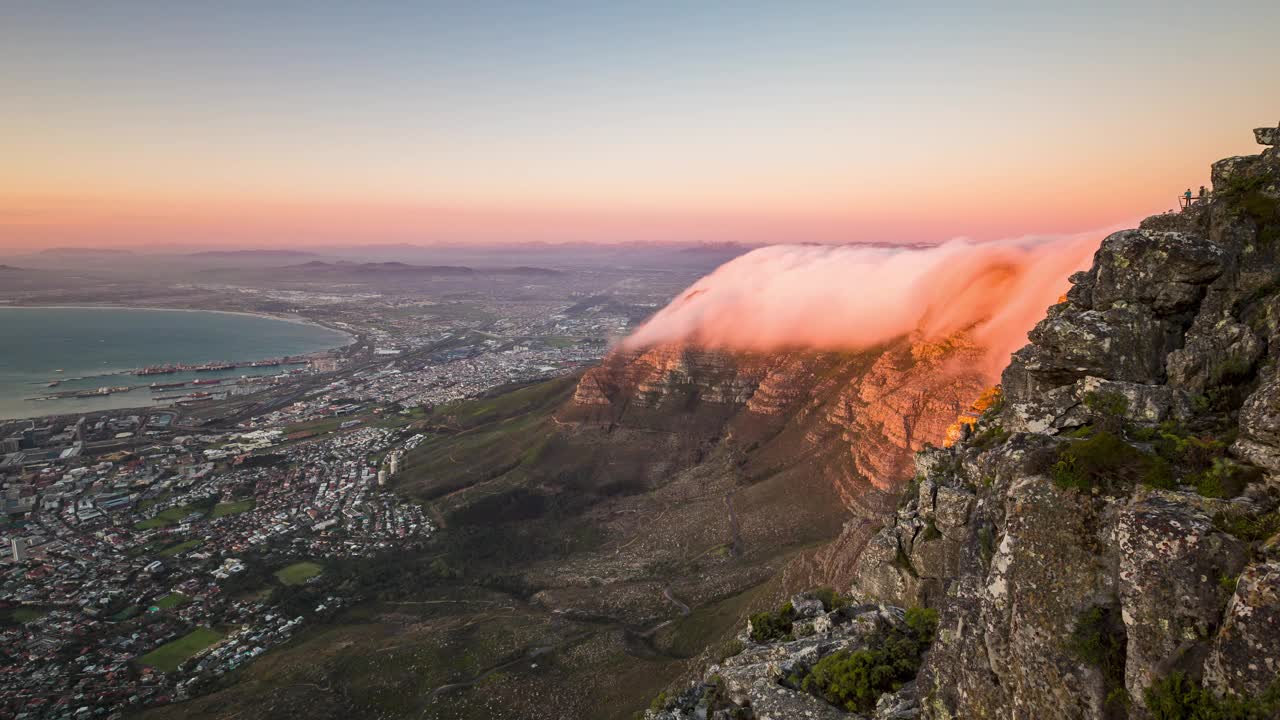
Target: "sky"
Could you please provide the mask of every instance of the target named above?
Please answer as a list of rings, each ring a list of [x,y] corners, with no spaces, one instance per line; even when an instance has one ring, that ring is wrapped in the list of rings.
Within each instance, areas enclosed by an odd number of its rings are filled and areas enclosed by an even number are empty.
[[[458,2],[96,2],[0,0],[0,250],[61,246],[312,246],[399,242],[594,242],[917,243],[1075,233],[1124,225],[1176,205],[1175,194],[1208,181],[1208,164],[1221,157],[1258,152],[1250,129],[1280,121],[1280,56],[1273,49],[1280,2],[1234,2],[933,4],[841,2]]]

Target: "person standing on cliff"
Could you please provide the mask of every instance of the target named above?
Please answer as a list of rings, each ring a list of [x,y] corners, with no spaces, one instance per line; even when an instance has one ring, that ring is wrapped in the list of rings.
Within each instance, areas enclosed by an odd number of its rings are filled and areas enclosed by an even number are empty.
[[[1191,188],[1187,188],[1184,194],[1185,206],[1190,206],[1192,198],[1192,193],[1190,189]]]

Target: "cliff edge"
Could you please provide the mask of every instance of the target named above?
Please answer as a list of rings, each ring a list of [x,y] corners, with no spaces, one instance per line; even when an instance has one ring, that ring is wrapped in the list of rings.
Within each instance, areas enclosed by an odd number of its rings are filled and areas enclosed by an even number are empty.
[[[842,625],[864,615],[895,623],[903,607],[926,606],[937,611],[936,636],[912,673],[887,678],[878,705],[816,706],[814,717],[938,718],[1275,718],[1280,712],[1280,293],[1280,130],[1263,129],[1256,138],[1269,148],[1259,155],[1228,158],[1213,164],[1213,194],[1181,212],[1156,216],[1104,240],[1089,270],[1071,277],[1073,288],[1034,330],[1002,375],[1002,395],[953,446],[916,455],[916,478],[882,528],[853,557],[852,593],[861,609],[819,623],[819,643],[789,634],[760,643],[743,635],[747,662],[727,658],[697,687],[650,717],[694,717],[700,707],[714,717],[789,717],[751,706],[792,698],[794,708],[809,708],[815,692],[808,684],[829,657],[842,657],[840,668],[855,671]],[[756,672],[726,671],[745,664]]]

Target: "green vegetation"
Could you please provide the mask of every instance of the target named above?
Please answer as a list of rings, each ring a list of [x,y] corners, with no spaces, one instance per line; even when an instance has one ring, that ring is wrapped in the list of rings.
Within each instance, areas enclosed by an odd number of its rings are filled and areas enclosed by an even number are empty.
[[[790,638],[794,620],[794,608],[788,600],[777,612],[763,612],[755,614],[750,617],[751,629],[751,638],[756,642],[761,643]]]
[[[137,616],[142,612],[142,608],[137,605],[129,605],[122,610],[110,616],[109,619],[114,622],[123,622]]]
[[[1242,465],[1227,457],[1227,450],[1233,437],[1229,434],[1222,438],[1194,434],[1172,422],[1166,422],[1150,433],[1156,453],[1183,472],[1185,482],[1190,483],[1202,496],[1220,498],[1234,497],[1242,492],[1245,486],[1259,477],[1262,471],[1254,467]]]
[[[1218,697],[1182,672],[1175,672],[1159,680],[1145,691],[1144,696],[1152,720],[1273,720],[1280,715],[1280,682],[1276,683],[1258,697],[1246,698],[1235,696]]]
[[[172,557],[192,549],[202,544],[204,539],[192,539],[184,542],[169,546],[157,553],[163,557]]]
[[[216,518],[246,512],[254,507],[254,502],[251,498],[245,500],[221,503],[215,505],[212,511],[212,517]]]
[[[915,676],[919,669],[922,656],[932,642],[937,629],[938,617],[936,611],[923,608],[912,608],[906,611],[905,628],[895,628],[885,633],[865,650],[835,652],[819,661],[804,676],[790,679],[793,683],[834,705],[850,712],[866,712],[874,709],[876,701],[883,693],[895,691]]]
[[[282,583],[286,585],[301,585],[311,578],[320,575],[323,571],[323,567],[317,563],[308,561],[302,561],[282,568],[275,573],[275,577]]]
[[[1243,466],[1226,457],[1218,457],[1213,459],[1211,467],[1192,478],[1197,493],[1205,497],[1220,498],[1234,497],[1240,494],[1248,483],[1256,477],[1256,469]]]
[[[147,520],[136,523],[134,528],[141,530],[153,529],[168,526],[173,524],[177,521],[171,521],[158,515]]]
[[[19,606],[13,608],[6,613],[8,620],[13,623],[22,624],[33,621],[45,616],[48,612],[47,608],[36,606]]]
[[[166,509],[150,519],[137,523],[134,527],[143,530],[175,525],[193,513],[202,512],[208,512],[216,501],[215,497],[182,506]]]
[[[729,658],[740,654],[744,649],[742,642],[736,638],[732,638],[722,643],[716,655],[721,662]]]
[[[162,610],[170,609],[186,603],[192,599],[181,593],[175,592],[167,595],[154,602],[154,606]]]
[[[1089,438],[1070,443],[1059,452],[1057,460],[1052,467],[1052,478],[1058,486],[1087,492],[1097,488],[1105,492],[1113,493],[1128,489],[1139,482],[1157,487],[1169,488],[1173,486],[1172,473],[1167,461],[1140,450],[1109,431],[1099,430]]]
[[[1102,676],[1108,705],[1116,703],[1127,706],[1128,698],[1125,687],[1126,637],[1123,623],[1114,609],[1094,605],[1080,617],[1068,642],[1069,649],[1085,663],[1098,669]]]
[[[344,421],[356,418],[349,416],[343,416],[310,421],[288,425],[282,428],[289,439],[296,440],[304,439],[318,435],[330,433],[338,429]]]
[[[1166,422],[1151,431],[1149,437],[1157,454],[1169,461],[1198,470],[1202,470],[1211,465],[1213,460],[1225,454],[1227,443],[1220,440],[1191,434],[1186,430],[1171,422]]]
[[[574,382],[567,382],[561,379],[521,386],[503,386],[490,390],[480,397],[446,404],[435,409],[432,413],[433,418],[447,421],[458,427],[467,428],[502,419],[518,417],[557,404],[573,386]]]
[[[1097,426],[1102,430],[1113,433],[1119,433],[1123,431],[1126,425],[1126,414],[1128,410],[1128,400],[1124,395],[1114,392],[1087,392],[1083,399],[1084,405],[1092,412]]]
[[[1280,531],[1280,511],[1274,511],[1258,516],[1221,512],[1216,514],[1213,519],[1214,526],[1219,530],[1227,533],[1247,542],[1257,542],[1269,539]]]
[[[140,658],[142,664],[153,667],[166,672],[171,672],[178,669],[184,662],[206,648],[221,640],[223,635],[211,629],[201,627],[196,629],[184,636],[161,646]]]
[[[1111,493],[1125,492],[1138,483],[1162,489],[1173,489],[1181,483],[1190,485],[1202,496],[1218,498],[1234,497],[1261,474],[1257,468],[1240,464],[1227,457],[1227,449],[1234,438],[1233,432],[1214,425],[1213,418],[1200,418],[1194,431],[1173,421],[1166,421],[1157,427],[1145,426],[1136,427],[1127,421],[1128,401],[1122,394],[1110,392],[1089,392],[1082,401],[1090,410],[1094,422],[1063,434],[1075,441],[1061,446],[1048,465],[1054,480],[1060,487]],[[1251,369],[1243,363],[1225,363],[1211,374],[1220,381],[1238,383],[1248,376]],[[1197,412],[1209,413],[1211,403],[1206,400]]]
[[[830,587],[821,587],[812,591],[813,595],[822,602],[823,606],[825,612],[831,612],[849,605],[849,600]]]
[[[1218,583],[1221,589],[1228,594],[1234,593],[1238,583],[1239,578],[1224,572],[1219,577]]]
[[[429,438],[405,458],[400,484],[420,500],[431,501],[471,486],[509,476],[516,482],[524,485],[531,475],[550,476],[534,478],[535,482],[556,481],[556,474],[592,463],[592,453],[581,453],[557,433],[551,416],[573,390],[576,377],[566,377],[499,394],[437,406],[423,421]]]
[[[979,450],[985,450],[1005,442],[1009,436],[1009,432],[998,424],[993,423],[975,436],[970,440],[969,445]]]
[[[548,347],[561,349],[571,347],[578,344],[580,340],[579,338],[567,336],[542,336],[537,339]]]

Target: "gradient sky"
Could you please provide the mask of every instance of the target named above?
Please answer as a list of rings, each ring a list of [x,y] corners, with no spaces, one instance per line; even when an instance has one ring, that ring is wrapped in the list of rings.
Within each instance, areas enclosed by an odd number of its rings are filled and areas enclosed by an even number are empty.
[[[1226,155],[1258,152],[1249,129],[1280,121],[1280,56],[1275,52],[1280,2],[1014,3],[961,7],[890,3],[599,3],[155,2],[0,1],[0,248],[166,244],[246,246],[455,241],[577,241],[916,242],[1076,232],[1122,224],[1173,206],[1176,192],[1207,182],[1208,163]]]

